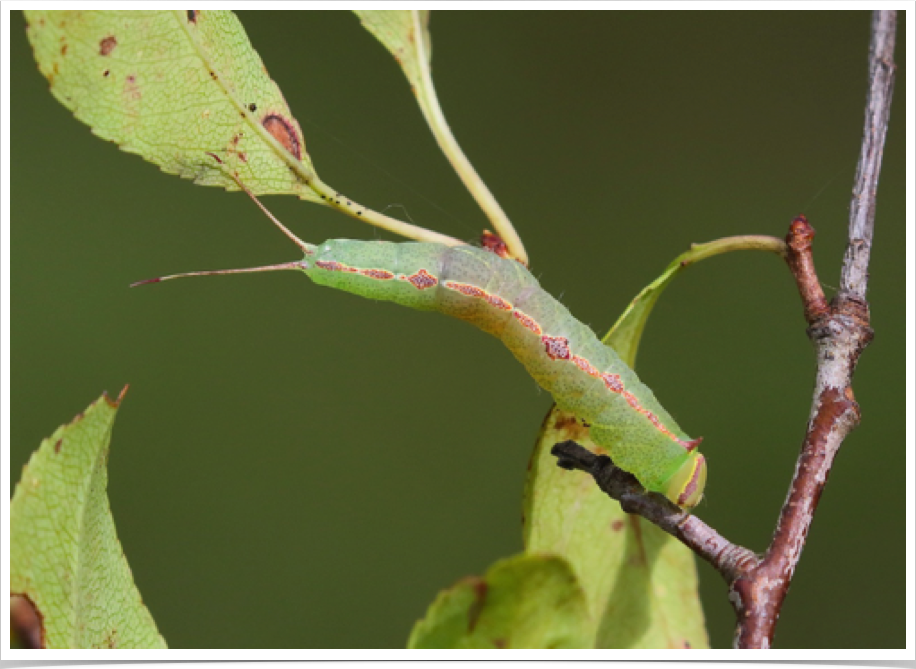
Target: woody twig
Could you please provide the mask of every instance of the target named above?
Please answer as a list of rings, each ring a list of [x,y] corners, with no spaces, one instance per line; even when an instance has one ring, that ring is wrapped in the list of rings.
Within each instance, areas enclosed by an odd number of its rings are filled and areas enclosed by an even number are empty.
[[[893,60],[896,26],[896,11],[873,12],[869,67],[869,88],[866,104],[864,133],[851,205],[847,252],[844,257],[840,289],[829,305],[821,291],[810,252],[814,231],[803,217],[794,220],[787,238],[788,260],[801,295],[810,338],[815,347],[818,362],[811,411],[796,470],[771,543],[761,562],[731,584],[732,599],[738,618],[734,645],[739,648],[770,648],[777,619],[799,558],[816,508],[842,441],[860,423],[860,413],[850,383],[861,353],[872,339],[868,304],[865,299],[875,216],[877,186],[893,91],[895,67]]]

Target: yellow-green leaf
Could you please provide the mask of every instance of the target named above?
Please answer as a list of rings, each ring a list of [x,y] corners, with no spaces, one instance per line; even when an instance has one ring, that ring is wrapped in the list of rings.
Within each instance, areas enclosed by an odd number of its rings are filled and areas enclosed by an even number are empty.
[[[408,648],[585,648],[589,645],[588,616],[582,591],[566,561],[557,556],[524,554],[502,560],[494,564],[483,577],[469,577],[441,593],[430,607],[425,618],[415,625],[408,643]]]
[[[301,130],[276,83],[272,81],[236,16],[228,11],[202,11],[27,11],[28,32],[40,70],[49,81],[52,93],[99,136],[160,166],[163,170],[203,184],[238,189],[226,171],[234,171],[255,194],[294,194],[305,199],[321,201],[309,184],[315,177]],[[218,155],[224,167],[207,154]]]
[[[10,595],[24,598],[35,608],[41,625],[40,638],[45,648],[164,648],[165,643],[133,582],[132,574],[118,540],[106,492],[110,435],[119,403],[103,396],[70,423],[61,427],[50,437],[44,440],[25,467],[13,495],[10,512]]]
[[[588,429],[573,416],[554,407],[546,419],[533,455],[526,492],[524,533],[526,550],[532,552],[553,552],[566,558],[585,592],[589,614],[590,648],[708,648],[703,614],[698,595],[696,569],[692,552],[676,540],[641,518],[624,513],[618,504],[599,489],[592,478],[580,472],[560,469],[550,451],[555,443],[571,439],[594,452],[602,452],[588,437]]]
[[[392,54],[403,70],[421,106],[425,107],[428,103],[427,97],[430,92],[425,90],[427,79],[426,75],[431,63],[431,41],[428,28],[429,20],[429,11],[421,10],[354,10],[365,28],[379,40]]]

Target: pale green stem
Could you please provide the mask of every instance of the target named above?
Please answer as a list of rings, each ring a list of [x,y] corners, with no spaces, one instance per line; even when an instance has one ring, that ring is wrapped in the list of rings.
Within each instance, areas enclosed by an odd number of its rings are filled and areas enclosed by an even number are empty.
[[[671,262],[662,274],[640,292],[631,302],[604,338],[603,342],[614,348],[625,362],[633,368],[635,362],[637,349],[648,318],[656,302],[665,288],[679,274],[682,269],[696,262],[721,254],[733,251],[755,250],[771,252],[786,258],[786,245],[783,240],[769,236],[755,235],[722,238],[711,242],[692,245],[691,249],[681,254]]]
[[[776,253],[782,257],[786,256],[786,245],[784,241],[775,237],[760,235],[746,235],[744,236],[736,236],[719,239],[711,242],[692,245],[690,250],[678,257],[682,265],[690,264],[727,252],[743,250],[756,250]]]
[[[360,204],[335,190],[323,182],[313,174],[308,181],[310,188],[320,195],[327,205],[344,213],[367,223],[417,241],[439,243],[449,246],[467,245],[464,241],[384,215]]]
[[[479,176],[461,149],[452,133],[441,109],[432,80],[425,41],[422,37],[424,31],[417,11],[412,11],[418,66],[421,78],[419,90],[415,91],[422,111],[439,146],[471,194],[490,221],[496,233],[506,244],[510,255],[527,266],[528,257],[520,238],[504,211]]]

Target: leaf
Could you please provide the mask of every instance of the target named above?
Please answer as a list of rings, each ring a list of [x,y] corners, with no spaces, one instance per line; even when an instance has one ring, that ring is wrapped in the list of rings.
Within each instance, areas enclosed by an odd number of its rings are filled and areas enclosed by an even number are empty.
[[[165,648],[165,643],[133,582],[132,575],[117,538],[106,492],[110,434],[120,400],[114,402],[104,395],[81,414],[43,441],[26,466],[13,494],[10,511],[10,535],[11,595],[34,606],[41,624],[40,637],[45,648]]]
[[[602,340],[606,344],[615,350],[624,362],[631,368],[635,368],[635,362],[638,346],[648,318],[662,292],[685,265],[682,264],[683,254],[671,263],[660,276],[642,290],[631,302],[623,313]]]
[[[585,648],[590,641],[587,631],[588,616],[582,591],[565,560],[556,556],[524,554],[502,560],[494,564],[483,578],[471,577],[442,592],[430,607],[425,618],[417,623],[412,631],[408,644],[410,648]]]
[[[255,194],[294,194],[314,202],[322,199],[308,183],[316,178],[301,131],[276,83],[272,81],[234,13],[223,11],[26,11],[28,34],[41,72],[49,80],[52,93],[97,135],[160,166],[164,170],[200,184],[239,190],[225,169],[235,172]],[[217,154],[226,166],[222,168],[208,153]]]
[[[624,513],[618,503],[605,495],[590,476],[560,468],[549,451],[555,443],[572,439],[594,452],[603,452],[588,437],[588,430],[573,416],[554,407],[546,419],[533,455],[526,489],[524,530],[526,551],[536,553],[553,552],[567,559],[585,593],[590,616],[590,648],[704,648],[709,646],[697,589],[696,568],[692,552],[676,540],[641,518]]]
[[[430,12],[425,10],[354,10],[365,28],[381,42],[392,54],[402,68],[419,103],[423,109],[424,114],[428,113],[429,96],[431,91],[427,90],[427,75],[431,62],[431,40],[428,28]]]

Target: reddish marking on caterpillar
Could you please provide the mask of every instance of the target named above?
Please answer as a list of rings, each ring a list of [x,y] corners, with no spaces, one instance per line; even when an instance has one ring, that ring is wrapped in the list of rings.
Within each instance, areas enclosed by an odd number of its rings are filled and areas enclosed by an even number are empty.
[[[690,441],[686,441],[679,438],[673,433],[665,427],[657,416],[651,412],[644,409],[637,404],[637,410],[645,415],[648,420],[658,429],[667,436],[690,452],[696,449],[702,441],[702,437]]]
[[[436,286],[439,282],[437,278],[431,274],[425,269],[421,268],[414,274],[407,277],[407,279],[413,286],[419,290],[422,290]]]
[[[526,314],[517,309],[512,312],[512,314],[521,325],[537,335],[541,335],[542,331],[538,323],[532,318]]]
[[[544,345],[546,353],[551,359],[556,360],[560,359],[565,360],[570,359],[571,355],[568,339],[564,337],[557,337],[545,335],[540,339]]]
[[[487,298],[488,296],[487,292],[480,288],[469,284],[450,281],[445,282],[446,287],[461,293],[469,297],[482,298]]]
[[[471,284],[462,283],[451,281],[447,281],[445,285],[450,289],[461,293],[467,296],[482,299],[495,308],[506,311],[512,310],[512,305],[507,301],[498,295],[492,294],[478,287]]]
[[[678,497],[677,504],[682,505],[686,503],[696,491],[699,477],[705,458],[704,456],[700,455],[697,457],[689,480]]]
[[[673,440],[686,448],[688,452],[696,448],[696,444],[692,447],[688,447],[688,442],[681,440],[663,425],[658,417],[654,414],[639,407],[637,402],[637,410],[644,414],[646,417],[654,426]]]
[[[630,406],[638,411],[645,412],[641,411],[641,406],[637,398],[633,395],[627,391],[623,391],[622,395],[627,402]]]
[[[681,439],[667,428],[655,414],[642,407],[635,395],[625,390],[618,374],[604,373],[600,376],[608,390],[621,395],[632,408],[646,417],[653,426],[672,440],[690,452],[696,449],[702,441],[702,437],[689,441]],[[573,360],[581,370],[582,366],[577,361],[578,356],[573,356]]]
[[[512,305],[508,302],[502,298],[496,295],[491,294],[485,299],[488,303],[498,309],[508,311],[512,310]]]
[[[589,361],[577,355],[573,355],[572,360],[576,365],[581,370],[590,376],[598,378],[601,375],[600,371],[591,365]]]
[[[621,383],[619,375],[608,373],[604,373],[600,376],[605,385],[611,392],[622,393],[624,390],[623,384]]]
[[[703,441],[703,437],[699,437],[692,440],[686,440],[676,439],[677,442],[686,448],[688,452],[691,452],[697,448]]]
[[[342,263],[335,261],[319,261],[321,260],[315,262],[315,265],[320,268],[329,271],[350,271],[352,269]]]
[[[372,269],[363,269],[358,271],[359,273],[369,278],[380,280],[389,280],[395,277],[394,273],[386,270]]]

